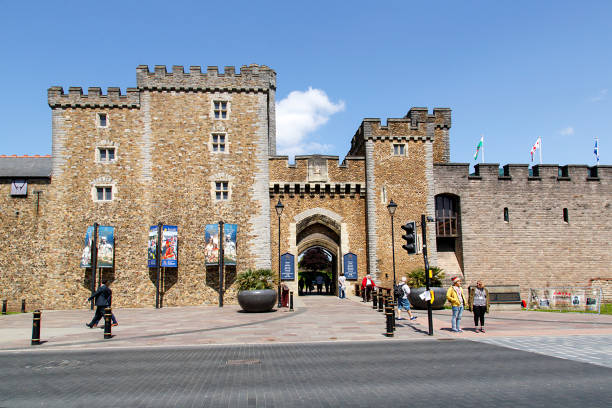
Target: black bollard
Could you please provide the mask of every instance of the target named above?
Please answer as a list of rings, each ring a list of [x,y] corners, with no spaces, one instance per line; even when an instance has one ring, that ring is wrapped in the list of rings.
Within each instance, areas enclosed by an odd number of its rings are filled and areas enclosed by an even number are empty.
[[[388,298],[389,300],[389,305],[391,309],[392,315],[392,319],[391,319],[394,331],[396,330],[396,326],[395,309],[396,304],[393,300],[392,296],[390,294]]]
[[[22,313],[26,313],[26,300],[24,299],[22,299],[21,312]]]
[[[377,292],[373,290],[372,291],[371,295],[372,293],[373,305],[373,309],[377,309]]]
[[[7,313],[7,300],[3,300],[2,309],[2,315],[6,315]]]
[[[111,327],[111,320],[112,312],[111,308],[105,308],[104,319],[104,339],[110,339],[112,338]]]
[[[379,312],[383,312],[383,308],[385,303],[385,298],[382,293],[381,293],[378,300],[378,310]]]
[[[288,310],[293,311],[294,311],[293,300],[293,291],[290,291],[290,309]]]
[[[392,318],[393,320],[393,314],[389,307],[387,307],[385,311],[386,321],[386,336],[388,337],[392,337],[394,336],[393,329],[393,323]]]
[[[31,345],[40,345],[40,338],[41,318],[41,314],[40,310],[35,310],[33,313],[33,327],[32,334]]]

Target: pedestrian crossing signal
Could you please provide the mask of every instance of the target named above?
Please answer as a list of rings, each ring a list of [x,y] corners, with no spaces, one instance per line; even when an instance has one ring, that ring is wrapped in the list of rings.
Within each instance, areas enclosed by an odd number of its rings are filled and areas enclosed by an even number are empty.
[[[406,232],[401,237],[407,242],[401,247],[406,250],[408,254],[416,254],[416,224],[414,221],[410,221],[400,227]]]

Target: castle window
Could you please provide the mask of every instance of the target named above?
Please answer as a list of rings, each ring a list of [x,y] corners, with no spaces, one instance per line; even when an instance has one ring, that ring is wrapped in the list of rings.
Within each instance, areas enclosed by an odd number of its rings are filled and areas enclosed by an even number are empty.
[[[96,200],[99,201],[112,201],[113,197],[112,188],[112,186],[96,186]]]
[[[216,181],[215,184],[215,197],[217,201],[225,201],[229,199],[229,183],[226,181]]]
[[[503,211],[504,221],[505,222],[509,222],[509,212],[507,207],[505,207]]]
[[[111,162],[115,161],[115,150],[114,146],[109,148],[98,148],[98,158],[99,162]]]
[[[393,155],[396,156],[405,156],[405,144],[394,144],[393,147]]]
[[[226,134],[220,133],[215,133],[211,135],[211,150],[214,152],[226,152]]]
[[[214,101],[213,103],[214,109],[213,107],[214,117],[216,119],[226,119],[228,114],[228,104],[230,104],[226,101]]]
[[[568,209],[567,208],[563,208],[563,221],[566,223],[570,222],[569,221]]]
[[[108,127],[108,118],[106,113],[98,113],[97,117],[98,121],[98,127],[100,127],[104,128]]]

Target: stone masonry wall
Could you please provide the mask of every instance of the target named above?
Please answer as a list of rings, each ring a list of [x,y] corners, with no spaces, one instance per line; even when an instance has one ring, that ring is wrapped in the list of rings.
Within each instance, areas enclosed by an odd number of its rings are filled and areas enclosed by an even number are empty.
[[[2,247],[0,254],[0,300],[7,300],[8,311],[20,311],[22,298],[26,300],[26,307],[28,311],[41,306],[41,301],[46,295],[41,284],[47,279],[46,269],[46,258],[42,255],[48,241],[47,233],[47,219],[51,215],[48,204],[48,194],[51,181],[47,178],[36,179],[28,178],[28,193],[26,197],[14,197],[10,195],[12,179],[0,179],[0,240]],[[36,195],[35,191],[41,192]]]
[[[468,176],[469,164],[437,164],[435,168],[435,194],[448,193],[456,195],[460,198],[464,272],[467,285],[474,284],[479,278],[489,285],[520,285],[522,296],[526,296],[529,288],[561,286],[588,286],[591,278],[610,277],[612,258],[609,244],[612,240],[612,220],[609,216],[612,203],[612,166],[599,166],[599,178],[588,178],[587,166],[568,166],[568,177],[559,177],[558,165],[534,166],[540,177],[528,177],[528,165],[507,165],[507,177],[499,176],[498,164],[477,165],[477,176]],[[509,209],[509,222],[504,222],[504,207]],[[563,220],[563,208],[568,208],[568,223]]]

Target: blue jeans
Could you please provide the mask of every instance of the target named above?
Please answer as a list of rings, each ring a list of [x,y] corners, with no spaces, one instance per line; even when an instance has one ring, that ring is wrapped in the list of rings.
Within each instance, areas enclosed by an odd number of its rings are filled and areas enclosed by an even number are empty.
[[[452,320],[451,318],[452,330],[455,331],[460,330],[460,322],[461,318],[464,308],[463,306],[452,306]]]
[[[342,299],[346,298],[346,296],[345,289],[341,287],[339,287],[339,298]]]

